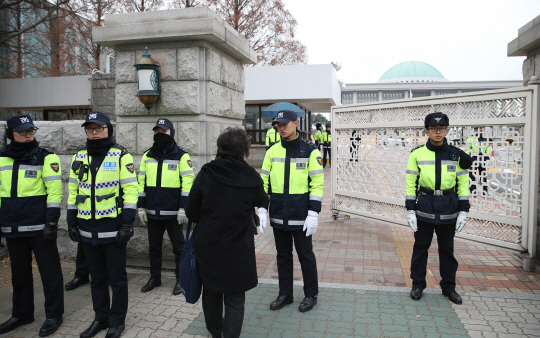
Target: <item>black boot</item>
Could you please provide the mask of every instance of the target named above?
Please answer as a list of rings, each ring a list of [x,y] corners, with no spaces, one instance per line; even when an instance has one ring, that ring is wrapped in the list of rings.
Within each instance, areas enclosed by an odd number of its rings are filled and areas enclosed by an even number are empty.
[[[12,317],[7,321],[1,324],[0,325],[0,334],[5,333],[6,333],[13,330],[22,325],[24,325],[30,323],[34,321],[34,317],[32,316],[33,317],[20,318],[16,318]]]
[[[45,321],[39,332],[39,336],[41,337],[45,337],[50,335],[56,332],[62,323],[63,322],[63,318],[61,315],[60,317],[54,318],[50,318]]]
[[[411,299],[415,300],[416,301],[420,300],[422,296],[422,292],[423,290],[419,288],[413,287],[411,291],[410,290],[410,295]]]
[[[88,278],[84,279],[77,277],[74,278],[74,279],[69,282],[65,284],[65,290],[68,291],[75,289],[84,284],[90,283]]]
[[[103,330],[109,328],[109,322],[108,320],[100,321],[94,320],[88,329],[87,329],[79,336],[82,338],[88,338],[93,337]]]
[[[117,338],[121,336],[125,328],[125,325],[123,324],[119,325],[110,327],[105,337],[106,338]]]
[[[462,299],[458,293],[454,290],[453,291],[447,292],[443,292],[443,295],[447,297],[450,301],[456,304],[461,305],[462,303]]]
[[[177,280],[176,284],[173,290],[173,295],[179,295],[184,293],[184,291],[181,286],[180,283],[181,282]]]
[[[162,286],[161,285],[161,280],[159,280],[154,278],[150,278],[146,285],[143,286],[141,290],[143,292],[148,292],[152,290],[156,287]]]
[[[311,310],[317,303],[317,296],[313,296],[315,297],[305,297],[303,301],[301,303],[299,307],[299,311],[302,312],[306,312]]]
[[[293,302],[293,296],[291,295],[286,296],[284,295],[279,295],[274,302],[271,303],[270,308],[272,310],[277,310],[282,308],[286,305],[294,303]]]

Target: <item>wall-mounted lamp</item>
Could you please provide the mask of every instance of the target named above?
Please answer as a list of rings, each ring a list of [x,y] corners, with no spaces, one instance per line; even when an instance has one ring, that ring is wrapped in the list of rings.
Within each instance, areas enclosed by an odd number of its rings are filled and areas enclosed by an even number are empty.
[[[146,46],[145,51],[142,57],[134,67],[136,68],[138,75],[138,91],[136,95],[148,110],[148,114],[150,114],[150,110],[155,102],[157,101],[161,94],[160,77],[160,67],[155,60],[153,60],[148,52],[148,48]]]

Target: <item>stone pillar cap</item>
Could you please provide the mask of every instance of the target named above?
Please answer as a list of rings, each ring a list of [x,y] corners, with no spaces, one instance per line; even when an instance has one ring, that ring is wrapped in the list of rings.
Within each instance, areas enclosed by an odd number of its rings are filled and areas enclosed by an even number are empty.
[[[250,48],[249,41],[230,26],[214,12],[206,7],[187,8],[147,12],[129,13],[106,15],[103,26],[93,27],[92,31],[93,41],[101,46],[113,48],[117,46],[147,43],[185,41],[190,40],[205,40],[245,64],[256,64],[257,56],[254,50]]]

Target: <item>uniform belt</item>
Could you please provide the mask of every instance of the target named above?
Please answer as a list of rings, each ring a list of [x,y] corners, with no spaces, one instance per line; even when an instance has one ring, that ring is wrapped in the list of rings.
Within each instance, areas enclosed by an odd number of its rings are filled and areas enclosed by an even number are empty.
[[[443,190],[435,190],[428,188],[420,186],[419,187],[418,192],[421,194],[427,195],[442,196],[451,195],[449,194],[455,193],[455,187]]]

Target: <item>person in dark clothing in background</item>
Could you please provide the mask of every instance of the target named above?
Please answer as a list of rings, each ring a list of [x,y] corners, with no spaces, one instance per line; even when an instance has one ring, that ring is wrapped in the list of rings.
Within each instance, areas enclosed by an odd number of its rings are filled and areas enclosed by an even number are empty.
[[[243,160],[249,155],[250,142],[246,132],[239,128],[228,128],[217,138],[217,158],[202,167],[193,184],[185,208],[186,217],[197,224],[198,229],[194,244],[198,267],[203,286],[202,303],[207,328],[214,338],[221,337],[229,338],[240,336],[244,314],[245,292],[258,285],[254,244],[254,231],[253,218],[254,208],[268,204],[268,198],[263,187],[263,181],[258,173]],[[225,306],[225,317],[223,317],[223,302]]]
[[[86,262],[86,257],[84,253],[84,249],[82,244],[80,241],[77,246],[76,265],[76,270],[74,274],[74,278],[69,282],[65,284],[65,290],[68,291],[73,290],[77,288],[82,285],[89,283],[89,273],[88,266]]]

